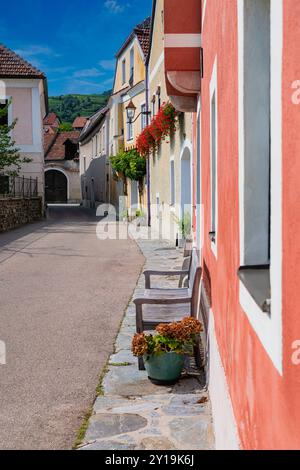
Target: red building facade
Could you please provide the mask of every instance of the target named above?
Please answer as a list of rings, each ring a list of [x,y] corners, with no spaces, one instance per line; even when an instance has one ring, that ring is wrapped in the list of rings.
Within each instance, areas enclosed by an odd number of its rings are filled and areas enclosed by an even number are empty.
[[[300,317],[299,313],[300,243],[300,191],[298,181],[300,166],[300,64],[297,46],[300,40],[300,2],[293,0],[194,0],[186,3],[184,12],[179,1],[165,0],[165,32],[168,39],[165,45],[167,86],[179,109],[194,111],[193,191],[195,240],[200,250],[203,273],[202,289],[208,318],[209,382],[218,448],[267,449],[295,449],[300,447],[300,407],[297,401],[300,391]],[[195,19],[200,17],[200,24],[195,24]]]

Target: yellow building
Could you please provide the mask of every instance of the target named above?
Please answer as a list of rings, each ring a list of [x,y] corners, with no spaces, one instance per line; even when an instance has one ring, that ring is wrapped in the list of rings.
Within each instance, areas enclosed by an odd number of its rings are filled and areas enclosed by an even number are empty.
[[[193,117],[192,113],[178,113],[178,119],[177,130],[159,146],[157,151],[150,158],[151,202],[151,223],[153,228],[157,228],[166,239],[175,239],[177,234],[180,236],[179,223],[187,213],[192,213],[192,123]],[[157,0],[154,4],[152,19],[149,56],[147,61],[149,81],[149,100],[152,117],[156,115],[162,103],[169,101],[166,88],[164,45],[164,0]],[[172,225],[170,228],[170,220]]]
[[[146,73],[145,62],[148,56],[149,48],[150,27],[151,19],[147,18],[144,22],[136,26],[121,48],[116,55],[116,69],[112,96],[109,101],[110,113],[110,155],[116,155],[119,151],[123,149],[127,150],[135,147],[137,137],[140,133],[147,123],[146,104]],[[125,196],[126,203],[125,206],[129,211],[129,215],[133,216],[137,208],[146,203],[146,178],[143,185],[139,185],[137,181],[124,180],[117,180],[115,176],[115,180],[111,187],[111,203],[115,205],[118,210],[119,206],[119,196]],[[129,104],[134,106],[135,110],[135,117],[130,121],[127,116],[127,108]]]

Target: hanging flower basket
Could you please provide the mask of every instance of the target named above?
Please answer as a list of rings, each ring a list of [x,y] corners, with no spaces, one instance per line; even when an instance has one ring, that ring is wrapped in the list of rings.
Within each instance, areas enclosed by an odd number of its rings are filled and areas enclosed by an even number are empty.
[[[163,103],[159,111],[156,116],[154,116],[151,122],[142,132],[137,139],[137,149],[140,154],[145,156],[152,152],[156,150],[163,140],[173,132],[176,130],[177,118],[177,113],[173,105],[169,102]]]

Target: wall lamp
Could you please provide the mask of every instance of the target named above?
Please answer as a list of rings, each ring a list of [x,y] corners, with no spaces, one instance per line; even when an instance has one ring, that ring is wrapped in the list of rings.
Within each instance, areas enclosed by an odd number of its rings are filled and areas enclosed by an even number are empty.
[[[135,119],[136,108],[137,109],[133,102],[131,100],[126,108],[128,123],[134,123],[138,119],[140,115],[149,115],[152,113],[149,111],[141,111]]]

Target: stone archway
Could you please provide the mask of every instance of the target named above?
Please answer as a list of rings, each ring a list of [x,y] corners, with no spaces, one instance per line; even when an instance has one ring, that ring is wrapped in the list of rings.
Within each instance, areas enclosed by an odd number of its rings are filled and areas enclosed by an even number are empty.
[[[45,201],[49,203],[68,203],[68,180],[65,174],[61,171],[54,169],[46,170],[45,175]]]

